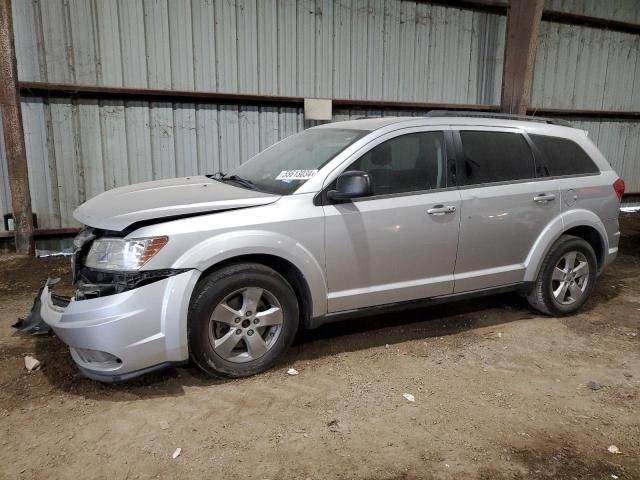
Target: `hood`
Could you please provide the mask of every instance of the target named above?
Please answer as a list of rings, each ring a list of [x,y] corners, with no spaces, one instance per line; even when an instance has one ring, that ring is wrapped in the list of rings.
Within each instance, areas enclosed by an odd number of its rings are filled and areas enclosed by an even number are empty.
[[[280,196],[251,190],[210,179],[205,176],[194,176],[141,183],[113,189],[105,192],[84,203],[74,211],[75,220],[91,227],[115,231],[121,231],[135,223],[164,218],[186,216],[239,208],[263,205],[275,202]]]

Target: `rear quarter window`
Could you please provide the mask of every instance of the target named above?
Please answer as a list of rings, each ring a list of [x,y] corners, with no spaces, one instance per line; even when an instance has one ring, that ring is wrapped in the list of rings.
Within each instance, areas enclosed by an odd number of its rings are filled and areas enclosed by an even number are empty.
[[[599,170],[593,161],[589,156],[579,145],[572,141],[564,138],[542,135],[530,134],[529,137],[544,157],[544,161],[551,176],[594,174],[599,173]]]

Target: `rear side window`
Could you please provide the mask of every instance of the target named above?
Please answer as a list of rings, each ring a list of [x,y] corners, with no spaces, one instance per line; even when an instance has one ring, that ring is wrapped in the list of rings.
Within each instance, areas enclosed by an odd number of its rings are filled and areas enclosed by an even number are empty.
[[[464,168],[466,175],[466,185],[470,185],[528,179],[534,178],[534,160],[531,150],[522,135],[518,133],[479,131],[459,131],[462,141]]]
[[[583,149],[573,141],[564,138],[541,135],[529,134],[530,138],[536,146],[545,157],[545,162],[551,176],[587,174],[599,173],[597,166]]]

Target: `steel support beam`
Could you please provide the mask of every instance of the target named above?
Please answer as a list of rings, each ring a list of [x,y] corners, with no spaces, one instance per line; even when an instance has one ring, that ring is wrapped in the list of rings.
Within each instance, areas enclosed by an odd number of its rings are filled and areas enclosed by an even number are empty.
[[[506,113],[521,114],[526,114],[531,86],[540,24],[544,0],[510,0],[509,8],[507,14],[506,42],[504,60],[501,97],[501,111]]]
[[[11,0],[0,0],[0,112],[2,116],[6,155],[14,219],[16,252],[22,255],[34,255],[34,246],[33,223],[27,162],[17,77],[17,66],[15,52],[11,5]]]

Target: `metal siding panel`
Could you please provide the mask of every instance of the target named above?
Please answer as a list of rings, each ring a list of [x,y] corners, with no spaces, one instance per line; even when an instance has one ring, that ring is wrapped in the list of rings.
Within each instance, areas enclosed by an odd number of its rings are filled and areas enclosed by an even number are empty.
[[[49,114],[49,106],[44,104],[43,99],[30,98],[21,100],[21,104],[29,178],[32,206],[33,211],[38,215],[39,224],[40,228],[54,228],[61,227],[60,206],[58,199],[59,192],[57,174],[55,167],[55,158],[52,144],[54,139],[49,136],[47,125]]]
[[[245,93],[255,93],[259,91],[258,82],[258,54],[256,0],[237,0],[237,5],[236,9],[237,17],[237,41],[238,61],[237,65],[238,73],[238,91]]]
[[[172,88],[176,90],[194,90],[194,82],[193,47],[192,16],[190,2],[179,0],[169,0],[168,6],[170,49],[170,57]]]
[[[59,187],[59,201],[62,227],[68,227],[77,225],[72,216],[73,210],[80,204],[79,187],[80,177],[78,169],[78,159],[75,144],[73,120],[73,106],[60,99],[50,99],[50,105],[54,139],[53,145],[55,153],[57,182]]]
[[[427,80],[425,94],[425,101],[432,101],[437,98],[444,102],[446,98],[445,85],[450,78],[451,72],[446,71],[446,56],[445,45],[449,45],[450,41],[447,37],[446,33],[446,8],[437,6],[433,6],[431,10],[431,19],[432,23],[429,32],[428,46],[429,56],[429,67],[427,71]]]
[[[315,36],[316,32],[315,17],[315,0],[298,0],[297,5],[297,32],[298,32],[296,45],[297,71],[297,85],[296,94],[301,96],[310,97],[315,96],[316,69],[315,58]]]
[[[197,153],[198,157],[198,171],[202,174],[212,174],[221,171],[219,152],[218,110],[216,105],[199,105],[196,110]]]
[[[278,95],[278,21],[277,4],[270,2],[258,1],[257,6],[258,11],[257,16],[257,28],[258,42],[257,49],[258,93],[273,95]]]
[[[260,150],[263,150],[277,142],[279,137],[279,128],[278,121],[279,113],[277,107],[262,107],[260,111],[259,124],[260,146]]]
[[[128,168],[126,129],[126,125],[124,109],[124,102],[118,101],[105,100],[101,102],[100,117],[102,141],[102,151],[104,171],[104,187],[106,190],[130,184]]]
[[[224,172],[228,172],[240,164],[239,126],[239,114],[237,106],[227,105],[219,105],[219,154],[221,169]]]
[[[175,168],[177,176],[186,176],[199,174],[197,146],[195,104],[176,104],[174,107],[174,127],[175,149],[175,160],[176,164]]]
[[[627,187],[626,191],[630,193],[640,193],[640,122],[628,122],[627,142],[625,146],[624,159],[624,169],[622,173],[622,177],[625,181]]]
[[[217,85],[219,91],[226,92],[233,92],[237,91],[238,85],[238,75],[237,71],[238,67],[236,13],[235,3],[230,0],[219,0],[215,3],[216,29],[216,56],[218,63],[217,73],[218,77]]]
[[[42,24],[38,15],[39,9],[34,2],[21,0],[13,0],[12,5],[13,21],[18,73],[18,78],[25,81],[43,81],[40,70],[40,62],[44,60],[40,58],[40,48],[38,48],[38,36],[42,34]]]
[[[240,162],[243,163],[257,154],[260,150],[260,120],[259,122],[260,111],[259,107],[253,106],[242,106],[240,109],[239,119],[240,125],[239,134]]]
[[[131,183],[135,183],[153,180],[154,176],[151,147],[150,112],[149,102],[127,102],[125,105],[126,141],[128,168]]]
[[[611,42],[609,46],[609,51],[604,92],[604,98],[602,108],[605,110],[625,110],[630,108],[630,95],[633,89],[634,81],[634,76],[636,72],[636,65],[638,61],[638,53],[640,49],[640,36],[627,34],[616,32],[611,32]]]
[[[399,89],[399,78],[401,74],[400,59],[401,49],[400,51],[401,11],[401,3],[394,0],[389,0],[385,2],[383,25],[383,46],[384,52],[382,65],[384,78],[382,98],[392,101],[400,99],[401,95]],[[406,72],[402,70],[402,76]]]
[[[499,104],[504,50],[504,39],[506,22],[504,17],[474,11],[472,22],[472,34],[470,55],[469,92],[468,101],[472,103],[493,104]]]
[[[334,33],[333,50],[333,76],[332,80],[333,84],[333,96],[336,98],[349,98],[350,93],[351,73],[351,49],[352,27],[350,3],[347,3],[343,0],[338,0],[333,5],[333,29]],[[327,20],[325,16],[323,23]]]
[[[50,82],[63,83],[73,83],[73,78],[69,67],[70,63],[66,23],[67,23],[65,7],[61,0],[51,0],[39,3],[41,11],[43,38],[43,44],[45,53],[46,69],[46,80]]]
[[[535,67],[532,94],[532,106],[542,107],[583,109],[632,110],[634,85],[639,82],[637,65],[639,61],[640,40],[638,36],[622,33],[569,25],[561,25],[542,22],[540,40]]]
[[[118,0],[118,6],[122,52],[122,62],[123,84],[128,87],[141,88],[146,88],[148,85],[147,70],[147,57],[145,33],[145,21],[144,4],[140,1]]]
[[[416,58],[418,54],[416,47],[416,43],[417,30],[416,26],[417,20],[417,5],[413,2],[402,2],[400,6],[400,16],[398,28],[399,32],[398,45],[399,50],[397,63],[398,75],[397,94],[396,99],[408,101],[415,101],[414,85],[415,77]]]
[[[195,89],[201,91],[217,91],[216,43],[216,34],[217,28],[215,14],[215,5],[213,0],[193,0],[192,3],[194,62],[194,69]]]
[[[176,167],[174,137],[174,130],[173,107],[171,103],[161,102],[152,102],[150,105],[151,154],[153,166],[154,179],[174,178],[176,174]]]
[[[296,4],[296,0],[278,0],[277,6],[278,14],[278,67],[278,94],[283,95],[295,95],[297,91],[297,66],[296,47],[297,43]]]
[[[632,23],[640,23],[640,8],[638,8],[638,0],[546,0],[544,8],[571,13]]]
[[[418,102],[423,102],[428,101],[429,95],[428,81],[430,69],[432,68],[430,55],[431,49],[429,44],[430,42],[432,26],[432,6],[424,3],[418,3],[416,6],[415,29],[415,43],[414,47],[415,54],[413,80],[413,86],[411,99]]]
[[[385,0],[369,0],[369,12],[367,16],[367,66],[366,73],[367,79],[366,98],[374,100],[383,98],[383,87],[385,80],[385,73],[383,69],[384,59],[384,22]]]
[[[351,15],[351,21],[352,31],[350,44],[351,72],[351,80],[349,93],[346,98],[357,99],[367,99],[367,86],[368,80],[367,73],[369,53],[368,48],[368,13],[369,9],[367,0],[353,0]]]
[[[122,64],[119,23],[117,3],[103,2],[96,2],[97,10],[97,24],[99,56],[98,82],[100,85],[119,86],[123,85]]]
[[[280,109],[278,123],[279,121],[279,140],[287,137],[299,131],[298,124],[298,109],[291,107],[282,107]]]
[[[77,112],[79,123],[78,129],[80,138],[75,140],[79,145],[79,162],[83,172],[84,196],[86,201],[104,191],[105,187],[105,176],[102,155],[101,107],[98,100],[84,100],[78,103]]]
[[[167,0],[144,0],[146,49],[148,76],[148,88],[167,89],[171,89],[171,68],[170,41]]]
[[[607,50],[610,33],[599,29],[583,29],[581,42],[578,51],[576,73],[571,105],[575,108],[600,108],[603,104],[603,98],[606,74],[606,64],[608,55]]]
[[[333,97],[333,51],[334,47],[333,36],[333,4],[331,0],[317,0],[315,20],[316,20],[316,35],[317,41],[315,47],[315,62],[316,80],[315,93],[316,97],[329,98]]]
[[[68,0],[71,36],[71,49],[73,61],[73,67],[72,71],[74,83],[81,84],[96,84],[97,80],[97,59],[93,25],[94,15],[92,7],[93,4],[84,0]]]

